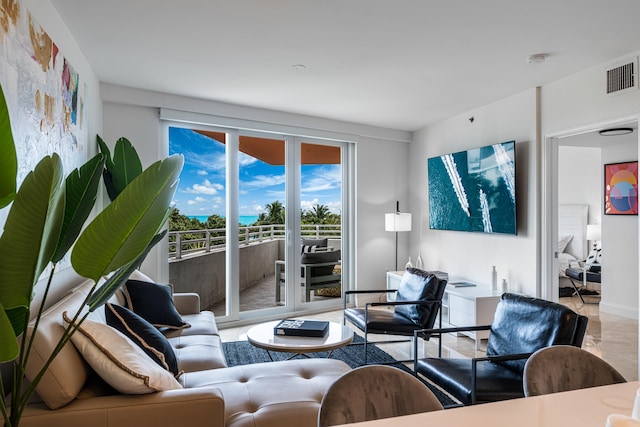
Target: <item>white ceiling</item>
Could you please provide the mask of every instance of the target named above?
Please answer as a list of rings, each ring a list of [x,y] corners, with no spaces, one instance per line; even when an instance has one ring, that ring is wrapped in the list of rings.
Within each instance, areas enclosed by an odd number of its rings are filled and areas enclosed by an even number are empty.
[[[409,131],[606,62],[613,61],[640,49],[640,0],[226,0],[51,0],[102,82],[195,97]],[[525,57],[542,52],[549,56],[543,64],[527,64]],[[304,64],[305,70],[295,70],[295,64]]]

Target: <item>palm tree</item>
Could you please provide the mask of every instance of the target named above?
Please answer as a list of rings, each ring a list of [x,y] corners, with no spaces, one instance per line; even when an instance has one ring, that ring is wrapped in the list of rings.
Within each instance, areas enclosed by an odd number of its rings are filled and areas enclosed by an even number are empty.
[[[325,223],[328,216],[330,212],[329,208],[325,205],[317,204],[312,208],[312,214],[315,218],[315,222],[318,224],[322,224]]]
[[[284,206],[280,201],[276,200],[276,201],[266,205],[267,215],[267,220],[272,224],[285,224],[285,210]]]

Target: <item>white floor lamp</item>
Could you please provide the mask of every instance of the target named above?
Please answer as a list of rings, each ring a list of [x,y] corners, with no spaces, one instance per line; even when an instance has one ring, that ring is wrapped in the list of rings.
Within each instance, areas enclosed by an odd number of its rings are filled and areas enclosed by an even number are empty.
[[[385,214],[385,231],[395,232],[395,271],[398,271],[398,232],[411,231],[411,213],[401,213],[399,209],[399,201],[396,201],[396,212],[390,213]]]

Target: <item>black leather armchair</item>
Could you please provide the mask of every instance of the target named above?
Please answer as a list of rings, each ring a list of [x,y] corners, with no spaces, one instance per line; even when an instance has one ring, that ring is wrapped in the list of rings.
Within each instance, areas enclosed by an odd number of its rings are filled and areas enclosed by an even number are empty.
[[[363,290],[345,291],[344,296],[344,322],[348,321],[364,333],[364,364],[367,365],[367,358],[368,334],[384,334],[404,336],[413,336],[416,329],[433,328],[436,320],[440,318],[439,327],[441,327],[441,302],[447,280],[438,278],[435,274],[415,268],[409,268],[404,273],[398,290]],[[355,294],[388,293],[397,292],[396,301],[367,303],[364,308],[347,308],[348,297]],[[423,339],[427,340],[434,334],[427,332],[415,335]],[[393,311],[375,308],[389,306],[395,307]]]
[[[486,357],[467,359],[445,358],[418,358],[418,346],[414,344],[414,370],[449,393],[464,405],[524,397],[523,382],[523,372],[526,361],[532,353],[542,348],[554,345],[566,345],[581,346],[586,330],[588,318],[578,314],[563,305],[541,299],[505,293],[497,307],[492,325],[467,327],[448,328],[414,332],[416,336],[420,333],[444,333],[466,331],[490,330],[487,346]]]

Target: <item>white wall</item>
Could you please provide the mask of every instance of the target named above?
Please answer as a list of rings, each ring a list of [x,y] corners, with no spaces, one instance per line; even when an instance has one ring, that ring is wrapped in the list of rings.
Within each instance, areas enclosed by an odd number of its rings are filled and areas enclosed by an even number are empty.
[[[620,61],[614,61],[584,71],[546,85],[542,87],[541,95],[542,105],[541,112],[543,131],[545,135],[554,134],[585,125],[602,122],[640,113],[640,91],[636,90],[617,95],[609,95],[605,94],[606,71]],[[621,59],[638,57],[640,52],[636,52]]]
[[[600,305],[601,311],[633,318],[637,318],[638,314],[639,281],[638,276],[638,216],[632,215],[603,215],[602,220],[602,286],[602,299]],[[638,160],[638,145],[636,141],[626,143],[612,144],[602,151],[602,160],[603,164]]]
[[[409,182],[411,210],[415,214],[414,227],[417,231],[411,234],[411,253],[416,255],[420,249],[426,269],[446,271],[451,276],[465,279],[481,284],[489,285],[491,278],[491,265],[497,266],[499,280],[505,278],[513,290],[535,295],[539,276],[537,253],[537,195],[538,191],[537,154],[537,91],[533,89],[514,96],[451,118],[427,127],[415,133],[410,149],[410,177]],[[516,152],[517,236],[437,230],[429,230],[428,204],[427,158],[509,140],[516,140]],[[468,119],[474,117],[473,123]]]
[[[595,147],[577,147],[560,145],[559,149],[558,168],[558,199],[560,204],[587,204],[589,208],[588,224],[601,224],[602,210],[602,171],[601,148]]]
[[[136,147],[145,166],[166,154],[167,148],[163,146],[158,111],[160,107],[233,119],[258,121],[262,123],[296,127],[308,133],[320,135],[324,132],[344,134],[346,139],[357,139],[356,158],[356,198],[355,207],[357,216],[355,272],[359,289],[383,288],[385,284],[385,271],[394,269],[394,233],[384,232],[384,213],[395,210],[395,201],[399,200],[403,208],[408,210],[407,189],[408,168],[405,167],[411,136],[409,132],[398,131],[279,112],[208,101],[103,84],[101,88],[104,102],[104,138],[111,147],[119,136],[127,136]],[[158,280],[168,280],[168,271],[165,248],[160,247],[148,257],[143,266],[143,271]],[[408,236],[401,236],[399,259],[406,259]]]

